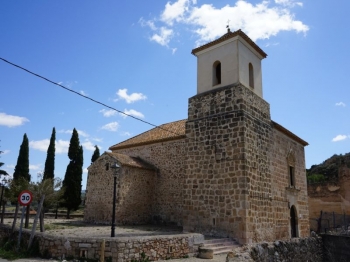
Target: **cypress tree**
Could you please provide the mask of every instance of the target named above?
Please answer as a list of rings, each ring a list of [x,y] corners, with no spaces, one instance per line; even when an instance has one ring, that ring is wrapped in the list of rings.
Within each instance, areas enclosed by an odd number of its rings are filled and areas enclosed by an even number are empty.
[[[91,159],[91,163],[92,163],[100,157],[100,152],[98,147],[97,146],[96,144],[95,146],[95,150],[93,154]]]
[[[45,163],[44,173],[43,175],[43,179],[47,179],[49,178],[54,179],[55,160],[55,145],[56,133],[55,128],[53,128],[50,140],[50,143],[47,151],[47,155]]]
[[[29,182],[31,178],[31,177],[29,173],[29,144],[28,139],[26,134],[24,134],[23,139],[23,141],[20,147],[19,154],[13,175],[14,180],[18,180],[21,176],[22,177]]]
[[[63,204],[67,209],[67,218],[70,218],[70,210],[77,210],[81,202],[81,188],[83,168],[83,149],[80,145],[78,134],[75,128],[74,128],[68,152],[68,156],[70,161],[67,167],[65,176],[63,181],[63,185],[65,190],[63,197],[64,202]]]

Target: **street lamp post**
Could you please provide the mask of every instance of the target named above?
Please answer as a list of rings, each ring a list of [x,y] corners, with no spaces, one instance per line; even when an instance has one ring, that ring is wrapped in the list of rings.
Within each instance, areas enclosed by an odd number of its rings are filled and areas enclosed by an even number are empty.
[[[116,203],[116,179],[120,169],[120,166],[116,163],[115,163],[110,166],[110,167],[115,170],[114,175],[113,173],[114,178],[114,182],[113,199],[113,203],[112,218],[111,235],[111,237],[115,237],[115,221]]]

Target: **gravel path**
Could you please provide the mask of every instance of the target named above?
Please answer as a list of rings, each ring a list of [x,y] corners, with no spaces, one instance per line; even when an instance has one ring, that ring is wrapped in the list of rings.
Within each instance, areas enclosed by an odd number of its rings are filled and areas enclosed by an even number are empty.
[[[89,224],[85,222],[81,219],[55,219],[49,218],[44,220],[45,228],[45,233],[50,235],[66,237],[86,237],[105,238],[110,237],[111,231],[111,225],[101,225]],[[171,235],[182,234],[181,228],[177,227],[170,227],[150,225],[144,225],[140,226],[117,226],[115,229],[115,237],[139,237],[161,235]],[[3,224],[12,225],[13,219],[5,219]],[[20,223],[19,218],[16,225],[19,229]],[[39,226],[37,226],[37,232],[39,232]],[[34,222],[31,220],[30,224]],[[29,228],[31,230],[31,224]]]

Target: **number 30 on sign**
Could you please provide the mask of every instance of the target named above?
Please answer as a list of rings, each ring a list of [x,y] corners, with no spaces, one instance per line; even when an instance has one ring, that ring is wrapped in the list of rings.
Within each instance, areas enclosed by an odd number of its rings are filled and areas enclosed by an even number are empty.
[[[32,194],[29,190],[25,190],[21,192],[18,197],[18,200],[21,206],[25,206],[29,205],[32,201],[33,199]]]

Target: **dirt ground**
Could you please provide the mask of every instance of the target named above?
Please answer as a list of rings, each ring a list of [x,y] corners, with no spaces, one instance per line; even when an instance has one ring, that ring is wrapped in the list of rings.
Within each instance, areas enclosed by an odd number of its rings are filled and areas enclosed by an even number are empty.
[[[88,237],[103,238],[110,237],[111,231],[111,225],[89,224],[83,221],[81,218],[77,219],[61,219],[45,218],[44,222],[45,228],[45,233],[50,235],[66,237]],[[172,235],[181,234],[182,232],[180,227],[176,227],[148,225],[143,225],[141,226],[116,226],[115,231],[115,236],[118,237],[149,236],[160,235]],[[4,219],[4,224],[12,225],[13,219],[8,218]],[[29,229],[32,229],[33,219],[30,219]],[[18,229],[20,226],[20,219],[18,218],[16,226]],[[39,224],[37,226],[36,232],[39,232]]]

